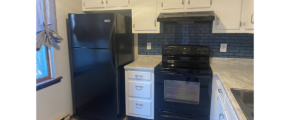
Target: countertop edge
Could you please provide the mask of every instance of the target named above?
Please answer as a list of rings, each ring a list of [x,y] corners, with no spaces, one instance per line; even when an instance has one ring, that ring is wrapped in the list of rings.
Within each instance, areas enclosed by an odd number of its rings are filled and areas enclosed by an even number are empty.
[[[242,115],[238,112],[236,112],[240,110],[241,112],[242,110],[239,106],[238,108],[233,105],[233,101],[234,102],[238,103],[234,97],[233,100],[230,96],[231,91],[229,87],[229,90],[225,87],[223,81],[220,76],[219,73],[215,72],[213,72],[213,75],[218,75],[222,84],[223,88],[225,89],[226,93],[227,96],[234,111],[238,119],[239,120],[245,120],[240,117],[243,115],[246,119],[246,115],[245,117],[244,112]]]

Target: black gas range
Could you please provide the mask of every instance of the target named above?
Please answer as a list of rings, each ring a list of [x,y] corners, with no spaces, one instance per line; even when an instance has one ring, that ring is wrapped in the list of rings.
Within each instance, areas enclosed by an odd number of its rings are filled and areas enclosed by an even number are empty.
[[[155,75],[154,96],[154,112],[155,120],[210,120],[210,103],[211,99],[212,77],[212,71],[209,63],[209,59],[210,51],[208,46],[190,45],[168,45],[162,47],[162,62],[155,67],[154,71]]]

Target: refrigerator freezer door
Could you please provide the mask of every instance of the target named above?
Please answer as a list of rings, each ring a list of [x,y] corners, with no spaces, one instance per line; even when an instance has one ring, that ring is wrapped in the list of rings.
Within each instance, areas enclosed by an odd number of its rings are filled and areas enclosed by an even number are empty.
[[[76,115],[79,117],[94,119],[115,120],[117,119],[117,88],[116,77],[114,74],[111,66],[109,52],[111,51],[108,49],[90,49],[74,48],[73,51],[73,79],[72,83],[74,95],[74,105],[76,109]]]
[[[68,15],[69,23],[69,28],[71,41],[72,47],[76,47],[95,48],[109,48],[110,44],[110,38],[113,31],[113,25],[115,18],[115,14],[108,14],[102,13],[104,14],[70,14]]]

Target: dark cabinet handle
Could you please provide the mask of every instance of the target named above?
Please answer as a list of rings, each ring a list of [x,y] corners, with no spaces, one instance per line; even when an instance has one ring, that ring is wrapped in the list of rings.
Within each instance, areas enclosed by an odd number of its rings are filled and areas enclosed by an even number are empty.
[[[222,90],[220,89],[217,90],[219,91],[217,92],[222,93]]]

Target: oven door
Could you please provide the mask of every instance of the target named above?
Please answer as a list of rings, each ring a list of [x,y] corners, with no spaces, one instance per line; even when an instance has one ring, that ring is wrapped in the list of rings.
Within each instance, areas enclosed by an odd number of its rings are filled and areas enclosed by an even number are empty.
[[[210,112],[211,89],[212,85],[212,75],[202,75],[204,76],[196,75],[190,75],[167,73],[156,72],[155,75],[154,100],[155,116],[154,114],[156,120],[162,119],[171,120],[209,120]]]

